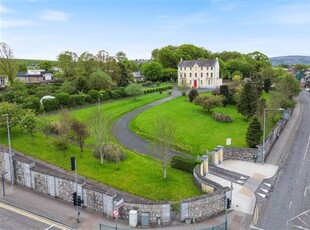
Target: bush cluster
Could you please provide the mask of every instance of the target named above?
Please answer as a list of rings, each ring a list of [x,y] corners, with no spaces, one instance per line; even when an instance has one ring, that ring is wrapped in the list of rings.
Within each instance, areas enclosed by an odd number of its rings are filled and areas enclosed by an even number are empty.
[[[125,159],[125,155],[123,151],[118,145],[111,143],[106,143],[102,145],[96,147],[93,153],[94,157],[98,158],[99,160],[101,157],[101,152],[102,150],[103,158],[104,159],[110,162],[114,162],[121,161]]]
[[[212,115],[213,119],[217,121],[226,123],[230,123],[232,122],[232,118],[230,116],[220,112],[213,112]]]
[[[173,156],[171,162],[171,167],[174,168],[179,169],[186,172],[192,173],[193,171],[193,170],[197,164],[201,163],[201,162],[194,159],[192,159],[185,158],[178,156]]]
[[[161,92],[166,90],[173,89],[173,86],[172,85],[168,85],[166,86],[159,87],[153,88],[149,88],[144,90],[144,94],[146,94],[156,92]]]
[[[188,98],[191,103],[198,95],[198,92],[196,88],[192,88],[194,89],[191,89],[188,95]]]

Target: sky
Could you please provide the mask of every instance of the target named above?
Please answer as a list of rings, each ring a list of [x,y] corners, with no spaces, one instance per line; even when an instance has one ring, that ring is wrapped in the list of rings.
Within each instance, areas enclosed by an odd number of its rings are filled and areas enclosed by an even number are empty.
[[[193,44],[199,47],[203,47],[211,52],[234,51],[245,53],[259,51],[270,57],[292,55],[310,55],[310,0],[169,0],[0,0],[0,42],[5,42],[12,48],[15,58],[32,59],[57,60],[57,56],[64,51],[72,51],[79,55],[85,51],[97,54],[99,50],[107,50],[112,57],[119,51],[124,51],[129,59],[150,59],[152,50],[169,45]]]

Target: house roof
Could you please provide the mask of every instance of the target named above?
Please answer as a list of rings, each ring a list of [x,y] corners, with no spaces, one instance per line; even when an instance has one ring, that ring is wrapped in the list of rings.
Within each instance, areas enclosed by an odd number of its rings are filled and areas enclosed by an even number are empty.
[[[196,64],[200,67],[204,67],[215,66],[216,62],[216,60],[189,60],[187,61],[182,61],[179,63],[179,67],[192,67]]]

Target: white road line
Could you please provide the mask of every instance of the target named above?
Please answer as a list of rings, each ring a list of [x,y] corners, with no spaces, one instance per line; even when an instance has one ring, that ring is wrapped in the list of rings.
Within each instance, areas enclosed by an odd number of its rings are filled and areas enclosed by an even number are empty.
[[[264,183],[266,186],[271,187],[271,184],[267,183]]]
[[[307,145],[304,156],[303,160],[305,160],[306,156],[307,156],[307,152],[309,147],[310,139],[310,135],[309,133]]]
[[[54,224],[52,225],[45,229],[45,230],[49,230],[50,228],[54,227]]]
[[[264,198],[267,196],[265,194],[257,193],[259,195]]]
[[[310,186],[306,186],[304,190],[304,198],[307,194],[307,191]]]
[[[300,168],[299,174],[301,174],[302,168]]]
[[[256,227],[251,225],[250,228],[258,230],[264,230],[264,229]]]
[[[259,189],[266,193],[268,193],[268,190],[267,189],[263,189],[261,188]]]
[[[300,227],[302,226],[293,225],[293,227],[294,227],[305,230],[310,230],[308,228]]]
[[[289,208],[290,210],[292,203],[292,201],[290,201]]]
[[[299,217],[298,218],[304,225],[308,226],[308,224]]]
[[[310,211],[310,210],[306,210],[308,211],[305,211],[295,216],[287,221],[288,222],[289,222],[294,219],[304,214],[305,214]]]

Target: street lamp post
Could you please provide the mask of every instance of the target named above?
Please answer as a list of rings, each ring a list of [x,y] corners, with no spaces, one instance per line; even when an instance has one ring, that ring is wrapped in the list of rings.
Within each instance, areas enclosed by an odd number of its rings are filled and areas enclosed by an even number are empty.
[[[266,127],[266,115],[267,111],[284,111],[284,109],[283,108],[273,109],[266,109],[265,107],[264,111],[263,124],[263,139],[262,154],[262,164],[264,164],[265,152],[265,143],[266,139],[265,141]]]
[[[14,177],[13,162],[12,155],[11,146],[10,133],[9,118],[9,114],[2,114],[4,115],[1,115],[6,117],[6,121],[8,136],[9,152],[9,158],[10,168],[11,180],[11,184],[14,185]]]
[[[98,103],[99,113],[100,111],[101,107],[100,109],[101,103],[101,98],[99,98],[103,95],[101,94],[99,94],[98,97]]]

